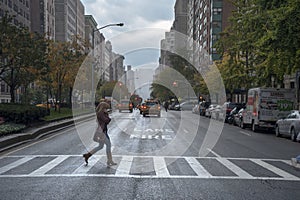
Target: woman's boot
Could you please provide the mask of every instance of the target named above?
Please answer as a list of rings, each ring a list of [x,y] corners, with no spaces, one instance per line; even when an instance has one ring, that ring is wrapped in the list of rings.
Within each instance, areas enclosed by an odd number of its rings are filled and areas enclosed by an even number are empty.
[[[90,152],[89,153],[83,154],[84,160],[85,158],[86,166],[88,165],[88,160],[92,155]]]
[[[113,162],[112,157],[112,153],[108,153],[107,156],[107,166],[110,166],[117,165],[117,163]]]

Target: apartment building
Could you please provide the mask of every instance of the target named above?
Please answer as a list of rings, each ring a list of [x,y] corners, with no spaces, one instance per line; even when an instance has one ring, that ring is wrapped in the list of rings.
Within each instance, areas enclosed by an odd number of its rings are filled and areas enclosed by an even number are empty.
[[[216,43],[220,37],[220,33],[226,29],[229,25],[229,18],[234,8],[234,7],[230,0],[188,0],[188,34],[190,38],[188,44],[188,48],[192,49],[193,55],[191,55],[196,63],[200,63],[197,60],[201,51],[205,50],[210,57],[211,60],[216,60],[220,59],[220,55],[217,52],[215,46]]]
[[[58,41],[72,41],[72,40],[75,34],[76,35],[83,39],[85,38],[85,27],[84,6],[80,0],[55,0],[55,40]]]
[[[187,31],[188,25],[187,27],[188,17],[188,10],[187,12],[188,5],[186,0],[177,0],[175,3],[174,10],[175,18],[171,30],[174,30],[175,40],[175,46],[176,52],[182,52],[182,50],[186,50],[187,42]]]
[[[17,26],[21,26],[30,28],[31,23],[30,22],[30,3],[32,3],[28,0],[0,0],[0,18],[2,18],[5,14],[7,11],[8,15],[9,15],[13,17],[13,24],[15,24]]]
[[[31,0],[30,9],[31,29],[32,32],[37,32],[37,33],[45,35],[48,39],[55,40],[55,7],[54,0]]]

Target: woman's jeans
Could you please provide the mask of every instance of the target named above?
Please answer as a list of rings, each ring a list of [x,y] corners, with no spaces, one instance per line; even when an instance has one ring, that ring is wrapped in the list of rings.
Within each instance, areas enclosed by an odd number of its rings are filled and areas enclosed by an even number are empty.
[[[99,145],[92,150],[91,151],[90,153],[93,154],[102,149],[105,143],[106,147],[106,154],[110,154],[111,152],[111,143],[109,138],[107,134],[105,134],[106,136],[104,141],[99,142]]]

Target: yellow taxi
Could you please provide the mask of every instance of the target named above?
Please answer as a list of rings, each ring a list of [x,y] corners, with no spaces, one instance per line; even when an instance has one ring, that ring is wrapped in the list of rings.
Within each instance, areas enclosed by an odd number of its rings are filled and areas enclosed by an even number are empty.
[[[161,115],[161,107],[158,101],[154,100],[148,100],[148,102],[147,100],[143,106],[142,104],[142,111],[143,117],[147,116],[148,115],[157,115],[159,118]]]

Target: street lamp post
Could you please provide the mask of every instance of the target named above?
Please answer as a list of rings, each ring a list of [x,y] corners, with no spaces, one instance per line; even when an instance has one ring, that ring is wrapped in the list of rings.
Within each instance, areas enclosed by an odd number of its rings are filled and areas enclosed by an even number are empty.
[[[109,24],[96,29],[93,29],[92,32],[92,39],[93,49],[92,56],[93,54],[93,58],[94,60],[95,54],[95,32],[96,32],[102,29],[112,26],[124,26],[124,23],[116,23],[112,24]],[[95,95],[94,92],[94,75],[95,65],[93,60],[92,69],[91,80],[92,83],[91,88],[92,86],[91,90],[92,88],[91,96],[92,94],[91,99],[91,103]]]

